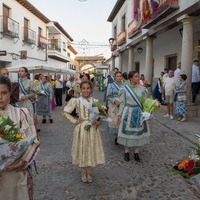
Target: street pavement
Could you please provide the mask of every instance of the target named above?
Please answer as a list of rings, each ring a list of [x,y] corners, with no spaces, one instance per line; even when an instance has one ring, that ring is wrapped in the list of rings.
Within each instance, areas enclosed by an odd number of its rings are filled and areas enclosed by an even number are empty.
[[[114,137],[106,132],[106,123],[101,126],[102,137],[106,160],[105,164],[94,168],[93,173],[94,179],[93,183],[83,183],[80,178],[81,174],[81,169],[71,164],[71,151],[73,128],[75,127],[67,121],[62,115],[64,104],[62,108],[57,106],[53,114],[54,123],[50,124],[48,121],[45,125],[41,123],[41,117],[39,120],[41,131],[40,135],[41,141],[41,149],[37,157],[37,166],[39,174],[33,173],[34,178],[35,200],[155,200],[159,199],[166,200],[196,200],[200,199],[200,192],[199,187],[181,176],[172,172],[172,166],[182,159],[189,155],[197,142],[195,134],[200,132],[199,127],[199,123],[200,119],[195,118],[189,119],[185,122],[181,122],[162,117],[165,113],[166,107],[162,106],[159,111],[154,113],[154,120],[152,117],[149,121],[151,132],[151,143],[141,148],[140,152],[141,162],[136,164],[133,157],[134,152],[131,148],[130,157],[130,162],[125,162],[123,158],[124,154],[123,146],[119,145],[114,145]],[[93,96],[102,101],[104,93],[95,91]]]

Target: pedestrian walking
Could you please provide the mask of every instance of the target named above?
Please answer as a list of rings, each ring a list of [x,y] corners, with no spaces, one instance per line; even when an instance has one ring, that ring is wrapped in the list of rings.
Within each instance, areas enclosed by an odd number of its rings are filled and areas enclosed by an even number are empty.
[[[48,116],[50,124],[51,123],[53,123],[52,114],[52,108],[51,103],[52,95],[53,91],[52,86],[49,80],[48,81],[48,76],[42,76],[42,81],[40,83],[40,93],[38,98],[37,109],[37,113],[38,115],[42,115],[43,117],[42,123],[46,123],[46,117]]]
[[[175,79],[173,70],[169,70],[168,75],[169,76],[165,78],[164,77],[163,82],[162,97],[165,98],[165,101],[167,105],[167,114],[162,117],[169,117],[171,119],[175,118],[173,116],[173,105],[175,94],[174,94],[176,82],[176,77]]]
[[[119,96],[119,92],[120,88],[125,84],[123,83],[122,82],[122,73],[119,71],[115,73],[114,77],[114,81],[113,83],[109,83],[107,90],[106,101],[107,99],[108,105],[108,116],[113,120],[110,122],[108,122],[108,133],[116,135],[115,136],[115,145],[118,145],[117,140],[118,126],[119,128],[118,117],[118,113],[120,101]]]
[[[187,98],[186,94],[188,89],[188,83],[186,82],[187,76],[188,75],[182,74],[180,75],[180,79],[177,85],[176,86],[175,90],[176,94],[175,107],[175,114],[178,115],[178,120],[182,122],[186,121],[187,107]]]
[[[148,92],[146,87],[139,85],[139,73],[135,71],[131,71],[130,73],[129,71],[129,76],[130,84],[125,86],[120,89],[119,95],[121,103],[120,103],[118,115],[118,120],[120,124],[118,134],[118,138],[117,142],[122,145],[123,145],[125,149],[124,159],[127,163],[130,159],[129,150],[130,147],[134,147],[135,149],[134,157],[135,161],[140,162],[139,150],[139,146],[140,147],[148,143],[149,143],[149,138],[150,134],[149,127],[147,121],[142,122],[141,115],[142,109],[141,100],[146,97]]]
[[[18,142],[16,143],[0,139],[1,157],[1,166],[2,164],[6,167],[0,172],[0,200],[33,200],[33,184],[31,174],[31,169],[29,167],[39,150],[39,145],[40,143],[37,138],[36,131],[34,124],[33,119],[30,115],[29,111],[25,108],[15,107],[9,104],[10,100],[11,84],[10,80],[6,77],[0,75],[0,99],[1,97],[0,106],[0,114],[5,118],[9,117],[19,130],[23,130],[24,134],[24,138],[22,143],[18,144]],[[13,161],[10,165],[10,160],[11,158]]]
[[[105,160],[100,131],[99,129],[100,121],[93,117],[95,113],[92,106],[92,103],[99,101],[90,96],[92,92],[92,83],[88,80],[80,83],[81,97],[77,98],[72,98],[64,108],[64,116],[71,122],[76,124],[73,135],[72,152],[72,163],[82,168],[82,172],[81,179],[84,183],[88,182],[90,183],[94,180],[91,172],[91,167],[94,167],[99,164],[104,164]],[[71,114],[75,108],[77,109],[79,118],[78,119],[72,116]]]
[[[63,82],[62,82],[60,74],[56,75],[56,80],[55,93],[56,105],[58,106],[62,106],[62,95],[63,91],[62,93],[63,87]]]

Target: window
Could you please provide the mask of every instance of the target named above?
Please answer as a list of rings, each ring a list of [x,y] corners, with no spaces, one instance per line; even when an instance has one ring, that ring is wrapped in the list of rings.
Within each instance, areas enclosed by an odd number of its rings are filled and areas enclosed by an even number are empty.
[[[3,5],[3,32],[7,32],[8,30],[8,20],[10,13],[10,8],[6,7],[8,6]]]
[[[25,18],[24,19],[24,41],[27,41],[28,40],[28,36],[29,24],[29,20]]]
[[[121,26],[121,31],[125,31],[126,22],[125,17],[125,13],[122,17]]]

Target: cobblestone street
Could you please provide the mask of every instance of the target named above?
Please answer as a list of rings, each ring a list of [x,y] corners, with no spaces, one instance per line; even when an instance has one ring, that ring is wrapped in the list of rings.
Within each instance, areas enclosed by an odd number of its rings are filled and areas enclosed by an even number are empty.
[[[34,173],[35,200],[40,200],[127,200],[155,200],[159,199],[166,200],[186,200],[191,199],[196,200],[200,199],[200,193],[194,185],[179,175],[171,172],[172,165],[189,154],[193,145],[187,140],[161,124],[156,120],[151,119],[149,122],[152,134],[151,139],[151,143],[143,147],[140,154],[142,160],[139,164],[134,161],[132,148],[130,155],[130,162],[125,162],[123,158],[124,152],[123,147],[114,145],[114,140],[113,136],[106,133],[106,127],[104,123],[101,128],[104,148],[106,159],[106,164],[93,169],[94,181],[88,184],[82,183],[80,177],[81,171],[79,167],[71,165],[71,150],[73,129],[73,125],[68,122],[62,115],[63,107],[57,107],[54,113],[54,123],[41,124],[40,118],[41,138],[41,149],[37,159],[38,175]],[[103,93],[95,91],[93,95],[102,101]]]

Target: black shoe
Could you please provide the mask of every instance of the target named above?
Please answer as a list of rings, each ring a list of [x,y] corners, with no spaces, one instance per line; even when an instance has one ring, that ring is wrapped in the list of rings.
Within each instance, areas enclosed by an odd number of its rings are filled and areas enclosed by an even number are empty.
[[[53,119],[49,119],[50,123],[53,123]]]
[[[140,158],[138,153],[134,153],[134,157],[135,161],[140,162]]]
[[[125,153],[124,155],[124,159],[126,162],[130,162],[128,161],[130,160],[129,153]]]
[[[115,145],[119,145],[118,141],[117,143],[117,138],[115,138]]]
[[[46,119],[44,119],[43,118],[42,123],[46,123]]]

